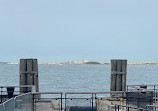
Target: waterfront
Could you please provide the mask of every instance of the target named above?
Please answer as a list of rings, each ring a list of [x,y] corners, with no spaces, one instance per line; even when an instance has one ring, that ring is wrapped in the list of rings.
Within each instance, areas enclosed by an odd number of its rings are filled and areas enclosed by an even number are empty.
[[[40,91],[54,91],[52,92],[60,91],[64,92],[71,91],[75,92],[76,91],[84,92],[89,91],[95,92],[96,91],[109,91],[110,83],[110,65],[39,65],[39,81]],[[157,84],[158,78],[157,79],[158,69],[158,65],[128,65],[127,68],[127,84]],[[0,64],[0,76],[1,74],[0,83],[1,86],[8,85],[19,85],[19,65],[13,64]]]

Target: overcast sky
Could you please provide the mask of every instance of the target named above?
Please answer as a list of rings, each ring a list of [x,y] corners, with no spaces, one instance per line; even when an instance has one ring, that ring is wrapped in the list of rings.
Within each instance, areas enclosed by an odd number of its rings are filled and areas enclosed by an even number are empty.
[[[13,61],[18,62],[20,58],[36,58],[43,62],[59,61],[76,60],[78,61],[82,59],[82,57],[86,60],[108,61],[111,59],[127,59],[130,61],[158,61],[158,4],[158,0],[0,0],[0,61]]]

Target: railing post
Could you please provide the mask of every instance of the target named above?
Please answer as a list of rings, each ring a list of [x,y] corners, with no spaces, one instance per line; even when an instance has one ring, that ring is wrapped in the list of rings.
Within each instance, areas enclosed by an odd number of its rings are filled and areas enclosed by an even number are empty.
[[[150,97],[151,95],[150,100],[150,106],[152,103],[153,92],[151,92],[151,93]]]
[[[115,111],[117,111],[117,105],[115,105]]]
[[[126,107],[128,103],[128,89],[127,92],[125,92],[126,96]],[[126,109],[127,111],[127,106]],[[128,86],[126,87],[128,88]]]
[[[97,96],[95,92],[95,105],[96,103],[95,108],[97,111],[97,106],[96,102]]]
[[[138,107],[140,107],[139,100],[139,95],[140,91],[139,90],[137,97],[138,95],[138,100],[137,101]]]
[[[154,88],[154,94],[155,98],[154,101],[156,104],[156,94],[155,85]]]
[[[4,87],[1,87],[1,104],[3,102],[2,99],[2,88]]]
[[[156,92],[156,103],[157,101],[157,89],[154,90],[156,90],[155,94]]]
[[[35,111],[34,102],[34,93],[33,95],[33,101],[32,99],[33,105],[33,111]]]
[[[129,111],[129,107],[128,106],[128,111]]]
[[[61,94],[61,111],[62,111],[62,92]]]
[[[119,104],[118,106],[118,111],[119,111]]]
[[[66,93],[65,95],[65,111],[66,111]]]
[[[93,111],[93,93],[92,95],[92,111]]]
[[[145,109],[145,111],[149,108],[146,106]]]

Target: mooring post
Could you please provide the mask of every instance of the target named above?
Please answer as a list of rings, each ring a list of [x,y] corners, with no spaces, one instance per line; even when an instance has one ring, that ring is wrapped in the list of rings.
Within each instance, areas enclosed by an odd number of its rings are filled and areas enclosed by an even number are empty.
[[[111,62],[111,83],[110,90],[113,91],[126,91],[126,78],[127,70],[126,72],[127,68],[127,60],[122,60],[112,59]],[[111,97],[113,95],[112,93]],[[115,95],[117,95],[116,93]]]
[[[39,91],[38,78],[38,64],[37,59],[21,59],[20,62],[20,86],[25,85],[35,85],[36,89],[36,93],[37,92]],[[31,88],[25,88],[21,87],[20,90],[21,93],[26,93],[31,91]]]

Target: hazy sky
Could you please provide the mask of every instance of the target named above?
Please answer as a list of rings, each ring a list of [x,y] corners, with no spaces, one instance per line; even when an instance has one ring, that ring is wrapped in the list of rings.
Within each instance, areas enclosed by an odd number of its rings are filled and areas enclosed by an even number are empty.
[[[19,61],[20,58],[36,58],[43,62],[59,61],[76,60],[81,60],[83,56],[84,60],[88,60],[108,61],[111,59],[127,59],[130,61],[158,61],[158,4],[158,0],[0,0],[0,61]]]

